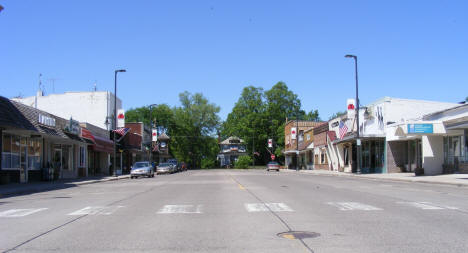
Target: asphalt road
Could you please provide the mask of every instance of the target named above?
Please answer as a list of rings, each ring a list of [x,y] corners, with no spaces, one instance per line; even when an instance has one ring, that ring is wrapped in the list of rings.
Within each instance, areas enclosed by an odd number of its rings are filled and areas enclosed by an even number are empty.
[[[468,252],[468,188],[451,186],[373,180],[332,176],[310,175],[293,172],[280,172],[225,170],[192,171],[133,180],[128,179],[0,199],[0,250],[10,252],[253,252],[456,252]],[[278,233],[292,231],[312,232],[307,234],[288,234],[279,238]]]

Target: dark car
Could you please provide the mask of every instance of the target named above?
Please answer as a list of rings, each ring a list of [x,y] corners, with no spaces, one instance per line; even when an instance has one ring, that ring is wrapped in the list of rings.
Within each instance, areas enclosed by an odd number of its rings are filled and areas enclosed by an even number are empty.
[[[268,163],[267,166],[267,171],[274,170],[279,171],[280,169],[280,165],[279,163],[275,161],[272,161]]]

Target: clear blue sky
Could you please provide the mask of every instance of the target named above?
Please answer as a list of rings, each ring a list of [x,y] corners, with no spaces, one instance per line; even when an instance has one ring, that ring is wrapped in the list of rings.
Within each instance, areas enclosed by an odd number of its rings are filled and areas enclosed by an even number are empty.
[[[333,112],[346,110],[346,98],[354,97],[354,61],[342,57],[348,53],[358,55],[361,103],[366,104],[384,96],[455,102],[463,101],[468,95],[468,1],[214,1],[40,1],[0,0],[5,9],[0,14],[0,95],[8,97],[34,95],[37,89],[38,76],[41,72],[47,93],[53,92],[51,79],[55,79],[55,92],[92,90],[95,80],[99,90],[113,90],[113,70],[124,67],[129,71],[120,75],[118,95],[123,101],[125,109],[155,103],[179,104],[178,95],[182,91],[202,92],[208,99],[222,107],[220,117],[225,119],[240,95],[242,88],[248,85],[260,86],[267,90],[278,81],[283,81],[301,98],[304,110],[318,109],[322,118],[327,119]]]

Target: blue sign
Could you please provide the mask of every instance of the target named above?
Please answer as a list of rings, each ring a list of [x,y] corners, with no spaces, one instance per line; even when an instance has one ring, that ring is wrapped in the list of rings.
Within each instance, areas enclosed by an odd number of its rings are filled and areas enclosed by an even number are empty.
[[[433,133],[433,124],[409,124],[407,125],[408,129],[408,134],[413,133]]]

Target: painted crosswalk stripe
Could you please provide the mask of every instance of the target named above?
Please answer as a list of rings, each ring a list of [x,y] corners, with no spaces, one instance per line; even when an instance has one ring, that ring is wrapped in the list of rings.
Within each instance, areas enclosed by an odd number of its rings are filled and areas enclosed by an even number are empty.
[[[267,212],[271,210],[271,211],[276,212],[293,212],[294,210],[287,205],[283,203],[246,203],[245,205],[244,203],[245,209],[249,212]]]
[[[372,211],[383,210],[383,209],[373,206],[357,202],[327,202],[327,204],[337,207],[339,210],[344,211],[356,210],[365,211]]]
[[[12,209],[1,212],[0,213],[0,217],[21,217],[33,214],[47,209],[49,208],[38,208],[36,209]]]
[[[161,214],[198,214],[202,213],[202,205],[165,205],[156,213]]]
[[[434,204],[430,202],[396,202],[399,204],[407,205],[413,207],[425,210],[442,210],[446,209],[453,210],[460,209],[457,207],[448,206],[438,205]]]
[[[122,206],[89,206],[84,208],[73,212],[68,214],[69,215],[110,215],[112,214],[120,208],[124,207]]]

